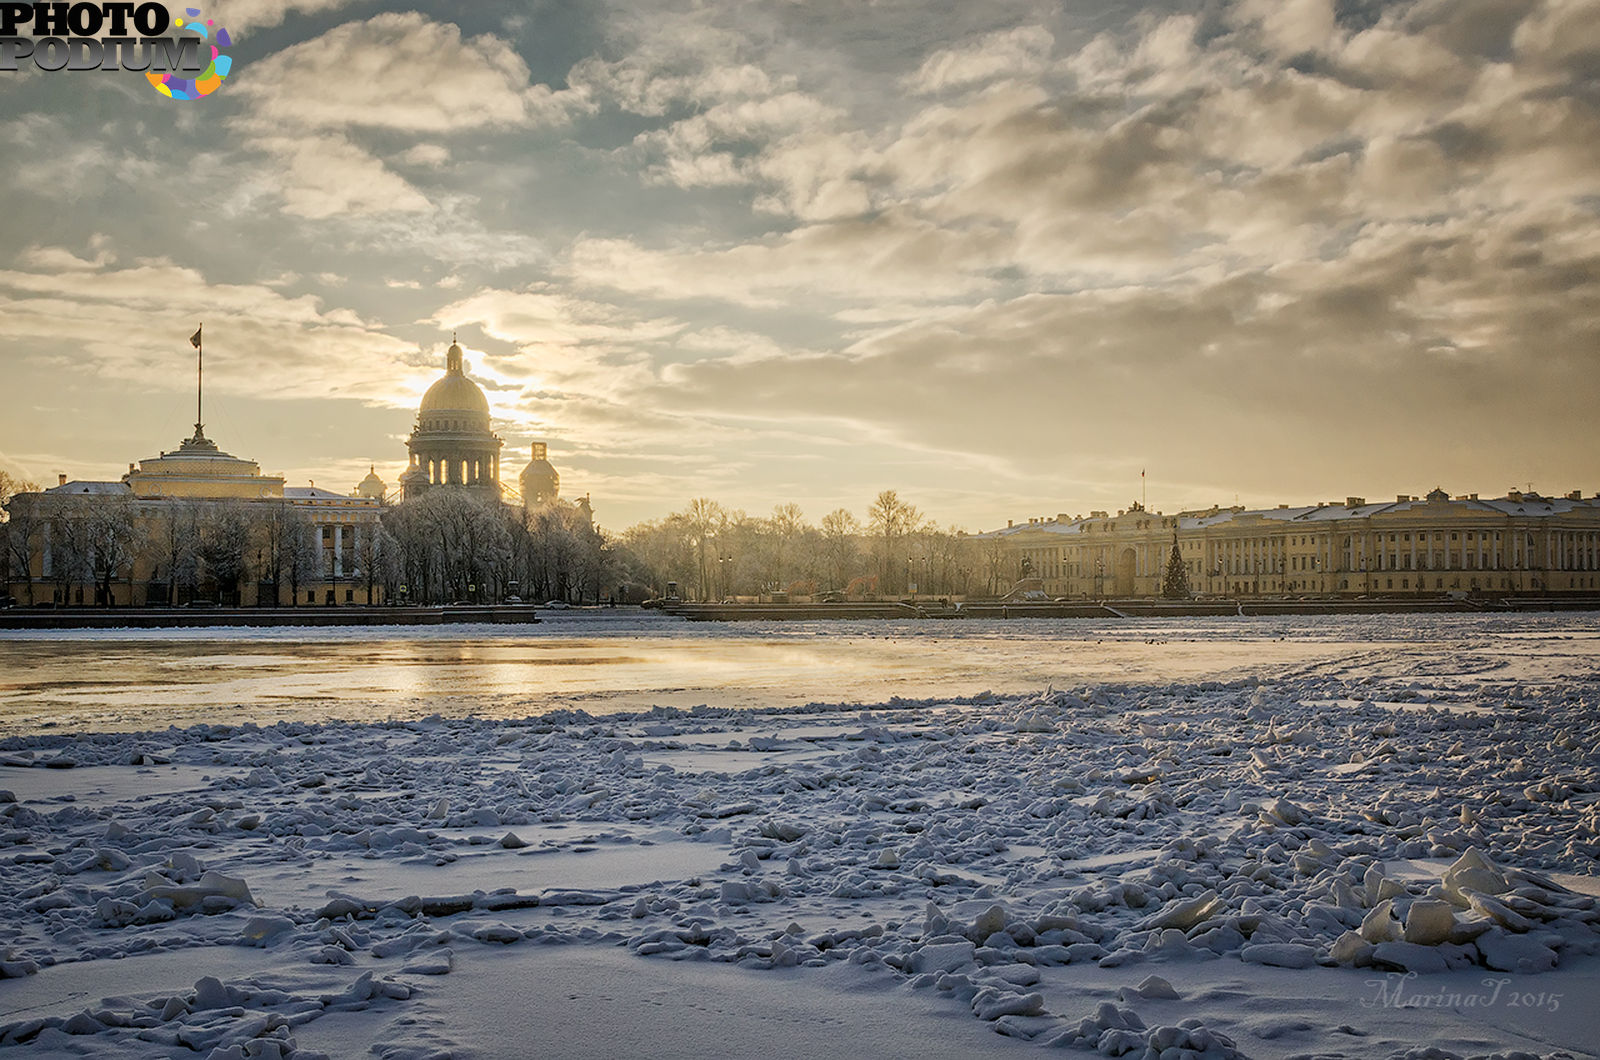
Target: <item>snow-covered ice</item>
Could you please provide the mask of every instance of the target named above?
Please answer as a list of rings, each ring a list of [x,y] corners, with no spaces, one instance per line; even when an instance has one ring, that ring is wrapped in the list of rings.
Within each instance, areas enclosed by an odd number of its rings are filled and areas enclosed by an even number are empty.
[[[1018,626],[1016,640],[1068,659],[1055,686],[993,692],[984,672],[939,694],[870,705],[814,702],[799,684],[789,705],[550,711],[522,718],[452,716],[229,722],[129,731],[24,730],[0,745],[0,1042],[39,1056],[810,1056],[844,1046],[863,1056],[1011,1055],[1046,1047],[1139,1057],[1594,1056],[1600,988],[1600,622],[1590,615],[1508,619],[1396,616],[1226,624]],[[1108,640],[1133,679],[1074,679]],[[1181,640],[1181,679],[1153,677]],[[1192,675],[1208,646],[1230,661]],[[944,630],[939,638],[978,643],[991,633]]]

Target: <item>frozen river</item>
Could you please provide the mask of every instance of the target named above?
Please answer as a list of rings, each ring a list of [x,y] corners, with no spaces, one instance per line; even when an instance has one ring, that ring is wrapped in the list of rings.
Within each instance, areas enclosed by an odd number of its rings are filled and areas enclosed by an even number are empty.
[[[749,708],[966,696],[1108,682],[1144,684],[1266,676],[1363,673],[1377,679],[1439,684],[1470,674],[1475,680],[1540,681],[1571,674],[1573,659],[1586,660],[1591,680],[1600,651],[1600,615],[1500,616],[1420,615],[1192,619],[734,623],[692,623],[649,613],[575,610],[551,613],[536,627],[494,626],[47,632],[0,634],[0,734],[52,728],[127,730],[219,721],[269,723],[283,718],[373,720],[434,714],[517,717],[570,707],[602,713],[704,704]]]
[[[34,1054],[132,1058],[208,1049],[317,1056],[751,1056],[796,1055],[1024,1057],[1036,1046],[1238,1043],[1219,1057],[1414,1056],[1592,1056],[1599,990],[1600,614],[697,624],[636,612],[560,611],[536,626],[6,634],[0,641],[1,908],[0,1039],[33,1040]],[[653,705],[741,708],[641,716]],[[192,723],[281,720],[294,725],[220,728]],[[397,726],[363,721],[437,714]]]

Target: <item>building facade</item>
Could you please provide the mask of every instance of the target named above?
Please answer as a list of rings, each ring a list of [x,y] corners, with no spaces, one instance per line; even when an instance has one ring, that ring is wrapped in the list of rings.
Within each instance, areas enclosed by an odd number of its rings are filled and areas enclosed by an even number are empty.
[[[285,487],[282,476],[262,475],[258,463],[221,451],[197,423],[195,434],[173,451],[130,465],[120,480],[60,480],[54,488],[12,497],[6,529],[11,565],[8,592],[17,602],[113,606],[180,605],[198,600],[246,606],[327,605],[382,602],[382,588],[371,570],[383,504],[382,481],[364,483],[369,495],[345,495],[314,487]]]
[[[1400,495],[1392,502],[1369,503],[1360,497],[1308,506],[1262,509],[1218,508],[1167,515],[1135,505],[1119,513],[1031,520],[977,537],[1003,553],[1007,570],[1020,578],[1039,578],[1050,596],[1087,599],[1158,596],[1175,542],[1193,593],[1220,597],[1315,596],[1415,596],[1468,593],[1502,595],[1600,592],[1600,497],[1575,491],[1557,499],[1515,490],[1500,498],[1481,499],[1477,494],[1455,496],[1438,488],[1423,497]]]

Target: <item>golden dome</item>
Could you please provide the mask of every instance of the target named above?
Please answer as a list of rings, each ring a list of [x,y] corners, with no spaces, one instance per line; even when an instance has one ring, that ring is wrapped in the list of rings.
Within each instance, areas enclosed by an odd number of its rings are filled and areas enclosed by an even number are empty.
[[[354,495],[362,497],[382,498],[387,491],[387,487],[383,480],[377,475],[373,466],[366,477],[355,488]]]
[[[489,405],[481,389],[464,374],[461,347],[453,342],[447,354],[447,373],[427,389],[420,406],[420,412],[453,411],[488,414]]]

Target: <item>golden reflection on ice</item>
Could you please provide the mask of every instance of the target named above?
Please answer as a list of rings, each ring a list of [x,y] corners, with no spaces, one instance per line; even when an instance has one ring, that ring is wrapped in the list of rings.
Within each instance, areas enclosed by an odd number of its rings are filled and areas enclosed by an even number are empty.
[[[1452,673],[1538,681],[1543,657],[1557,651],[1594,658],[1600,649],[1594,617],[1563,616],[1563,639],[1541,643],[1538,617],[1496,621],[1457,617],[1270,620],[1224,619],[1150,622],[803,623],[761,626],[711,626],[647,621],[618,615],[608,619],[556,620],[530,628],[250,630],[14,635],[0,641],[0,733],[64,726],[76,729],[156,729],[199,722],[410,718],[434,713],[516,718],[566,708],[602,713],[670,706],[781,707],[816,702],[847,703],[1013,693],[1098,682],[1161,684],[1179,681],[1232,680],[1294,668],[1332,673],[1348,668],[1442,682]]]

